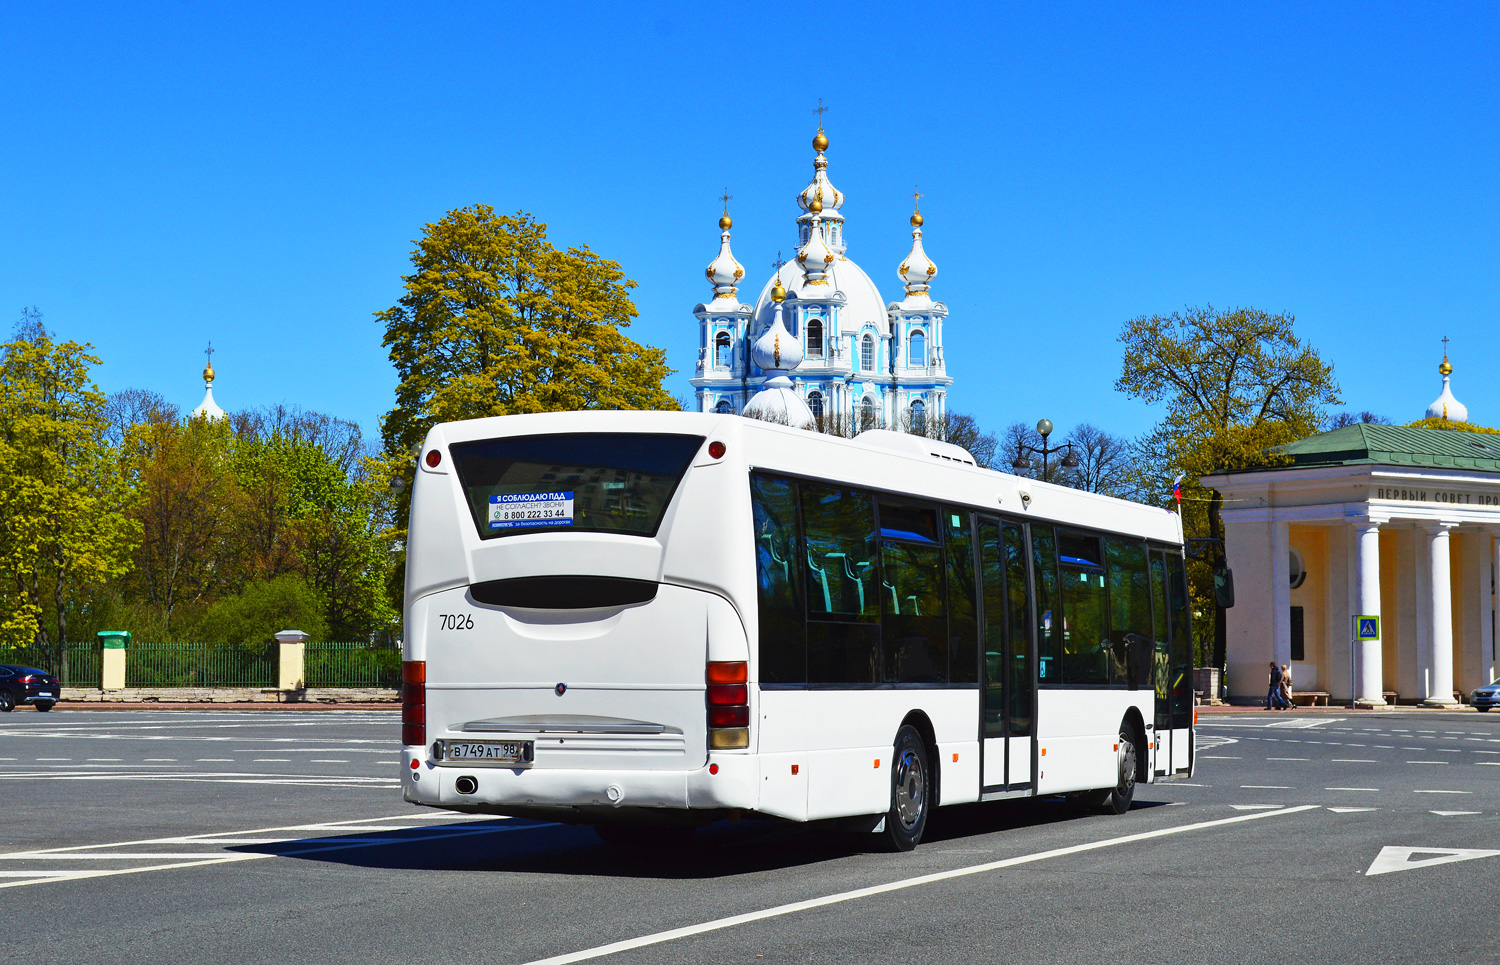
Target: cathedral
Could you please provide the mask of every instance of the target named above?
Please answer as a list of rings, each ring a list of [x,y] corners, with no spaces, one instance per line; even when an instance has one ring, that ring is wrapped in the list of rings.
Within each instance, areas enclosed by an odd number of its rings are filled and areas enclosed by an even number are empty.
[[[700,412],[742,413],[762,389],[787,385],[793,404],[787,422],[806,424],[808,414],[815,427],[850,433],[875,428],[925,432],[945,418],[947,385],[942,333],[948,307],[931,297],[930,284],[938,269],[923,251],[920,209],[912,213],[912,250],[896,271],[905,288],[903,299],[887,303],[870,277],[846,255],[844,195],[830,183],[826,153],[829,142],[820,124],[814,140],[813,179],[796,197],[799,206],[797,255],[766,280],[754,305],[742,301],[737,291],[745,273],[731,252],[731,220],[726,209],[720,220],[721,248],[706,272],[714,297],[693,309],[699,327],[699,353],[693,384]],[[797,344],[774,352],[756,350],[756,342],[784,333]]]

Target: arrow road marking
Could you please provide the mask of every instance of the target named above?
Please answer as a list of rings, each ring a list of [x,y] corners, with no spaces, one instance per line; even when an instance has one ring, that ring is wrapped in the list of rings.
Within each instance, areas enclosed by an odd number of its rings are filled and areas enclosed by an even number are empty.
[[[1368,876],[1427,867],[1492,856],[1500,855],[1500,850],[1476,849],[1420,848],[1384,846],[1365,873]],[[1413,855],[1424,855],[1429,857],[1413,857]]]

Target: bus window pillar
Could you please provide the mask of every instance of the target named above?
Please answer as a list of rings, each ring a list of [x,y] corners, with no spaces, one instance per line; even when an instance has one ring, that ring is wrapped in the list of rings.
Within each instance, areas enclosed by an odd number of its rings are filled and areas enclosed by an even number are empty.
[[[1457,524],[1436,520],[1425,525],[1428,584],[1425,600],[1428,604],[1425,620],[1430,628],[1425,637],[1426,646],[1420,656],[1420,695],[1422,706],[1440,707],[1453,705],[1453,632],[1450,547],[1450,530]]]
[[[1379,615],[1381,611],[1379,522],[1367,521],[1355,524],[1352,573],[1354,593],[1354,610],[1357,615]],[[1382,640],[1361,640],[1356,646],[1356,705],[1363,707],[1384,707]]]

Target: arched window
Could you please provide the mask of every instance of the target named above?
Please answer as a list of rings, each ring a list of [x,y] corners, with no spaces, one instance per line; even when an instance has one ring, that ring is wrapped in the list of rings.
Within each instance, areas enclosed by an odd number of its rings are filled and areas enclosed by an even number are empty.
[[[912,367],[922,367],[927,365],[926,338],[924,333],[919,328],[911,333],[909,341],[908,365]]]
[[[865,395],[860,404],[860,426],[862,430],[867,429],[872,429],[876,427],[876,410],[874,402],[870,396]]]
[[[806,330],[806,355],[811,358],[821,358],[823,354],[823,328],[822,321],[818,318],[814,317],[808,320]]]
[[[872,334],[866,333],[861,340],[860,357],[860,371],[873,371],[875,367],[875,340]]]
[[[715,407],[715,412],[722,414],[730,414],[732,411],[732,405],[727,399],[725,400],[720,400]]]
[[[911,426],[912,433],[924,433],[926,428],[925,423],[925,403],[920,399],[915,399],[910,403]]]
[[[728,332],[719,332],[715,339],[715,349],[714,362],[717,367],[726,368],[731,364],[732,353],[731,344],[731,337]]]
[[[813,391],[808,394],[807,401],[808,407],[815,419],[821,421],[824,409],[822,392],[817,391]]]

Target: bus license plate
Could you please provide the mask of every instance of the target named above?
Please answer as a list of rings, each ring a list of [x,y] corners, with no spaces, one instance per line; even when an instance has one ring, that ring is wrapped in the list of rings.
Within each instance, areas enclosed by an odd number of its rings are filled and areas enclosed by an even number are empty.
[[[531,764],[533,757],[533,741],[517,741],[495,742],[450,741],[447,745],[447,757],[452,760],[483,762],[499,764]]]

